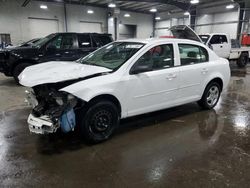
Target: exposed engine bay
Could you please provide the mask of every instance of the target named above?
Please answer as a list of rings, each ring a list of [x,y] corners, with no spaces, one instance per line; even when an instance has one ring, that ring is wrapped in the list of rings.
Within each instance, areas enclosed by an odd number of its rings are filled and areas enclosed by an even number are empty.
[[[31,89],[26,91],[27,97],[27,101],[33,108],[33,109],[28,119],[29,128],[31,132],[39,134],[45,134],[52,133],[56,132],[60,127],[63,132],[68,132],[74,130],[75,125],[76,127],[75,108],[78,103],[78,99],[74,96],[65,92],[59,91],[58,86],[53,88],[54,84],[46,84],[44,85],[40,85],[36,86]]]

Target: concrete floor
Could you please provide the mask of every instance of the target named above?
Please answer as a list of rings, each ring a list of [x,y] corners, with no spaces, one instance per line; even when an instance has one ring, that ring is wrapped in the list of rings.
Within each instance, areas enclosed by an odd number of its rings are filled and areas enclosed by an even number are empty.
[[[250,118],[249,114],[250,108],[250,67],[240,71],[233,66],[232,71],[233,75],[228,90],[224,92],[220,101],[214,110],[208,111],[201,111],[195,103],[129,119],[123,121],[115,136],[107,142],[92,146],[87,145],[77,136],[73,134],[65,135],[45,136],[31,135],[28,130],[26,120],[30,110],[23,102],[25,88],[16,86],[11,78],[0,75],[0,187],[100,187],[104,188],[119,187],[227,187],[250,187]]]

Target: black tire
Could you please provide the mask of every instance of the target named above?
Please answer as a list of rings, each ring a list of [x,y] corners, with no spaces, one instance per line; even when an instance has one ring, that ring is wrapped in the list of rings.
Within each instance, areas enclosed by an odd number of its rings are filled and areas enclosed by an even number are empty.
[[[23,70],[27,67],[31,65],[32,64],[26,63],[22,63],[18,65],[14,68],[13,72],[13,76],[16,83],[16,84],[20,85],[19,82],[19,81],[18,77]]]
[[[221,87],[217,82],[212,82],[208,84],[206,88],[200,101],[198,101],[198,104],[204,109],[210,109],[214,108],[217,104],[219,100],[221,93],[222,88]],[[213,95],[212,92],[215,92]],[[210,94],[210,99],[209,97]]]
[[[242,54],[241,52],[241,54],[238,60],[237,59],[237,64],[239,68],[243,68],[247,65],[249,61],[249,57],[248,53],[243,52]]]
[[[120,117],[118,109],[115,104],[109,101],[104,100],[102,101],[97,101],[92,104],[85,110],[83,110],[84,115],[80,118],[80,126],[81,132],[88,143],[94,144],[97,143],[107,140],[113,133],[116,127],[118,126]]]

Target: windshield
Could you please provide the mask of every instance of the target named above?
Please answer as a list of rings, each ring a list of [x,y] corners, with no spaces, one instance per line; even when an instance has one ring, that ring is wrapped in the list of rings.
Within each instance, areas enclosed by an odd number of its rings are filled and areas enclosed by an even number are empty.
[[[110,44],[103,47],[87,56],[81,59],[80,58],[80,63],[103,67],[113,70],[117,69],[122,65],[130,58],[139,50],[145,45],[141,43],[129,42],[115,42]]]
[[[51,34],[43,38],[32,44],[32,46],[36,47],[40,47],[45,44],[57,34]]]
[[[208,35],[199,35],[199,36],[204,44],[206,44],[210,36]]]

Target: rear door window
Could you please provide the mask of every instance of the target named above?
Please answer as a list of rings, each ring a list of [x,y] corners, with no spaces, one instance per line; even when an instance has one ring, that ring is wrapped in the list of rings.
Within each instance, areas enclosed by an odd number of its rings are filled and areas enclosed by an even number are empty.
[[[208,62],[209,58],[209,57],[208,53],[206,49],[200,46],[187,44],[179,44],[180,59],[181,63],[182,66],[186,65],[190,65],[204,62]]]
[[[79,34],[78,37],[78,42],[79,48],[84,48],[93,46],[91,44],[91,40],[90,35],[86,34]]]

